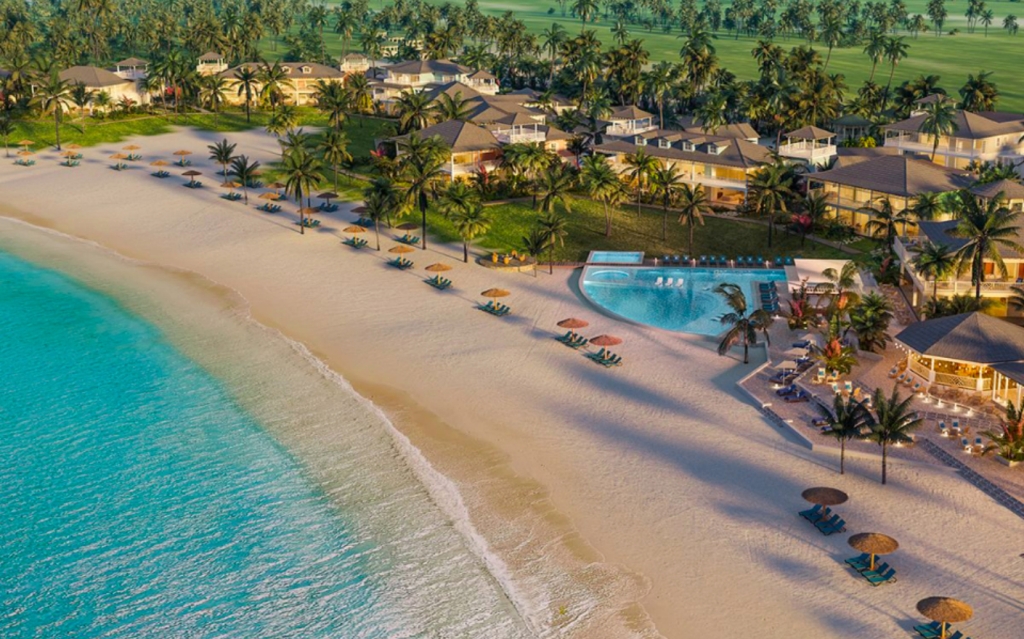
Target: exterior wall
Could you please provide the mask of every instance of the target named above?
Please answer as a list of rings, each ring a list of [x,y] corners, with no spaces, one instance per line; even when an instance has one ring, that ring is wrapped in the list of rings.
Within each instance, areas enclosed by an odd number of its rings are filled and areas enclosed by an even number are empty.
[[[286,103],[301,106],[315,103],[316,85],[321,78],[294,78],[289,78],[293,86],[283,88],[284,99]],[[232,78],[226,78],[227,82],[225,93],[225,102],[235,106],[244,104],[245,95],[238,95],[239,83]],[[259,93],[262,85],[257,84],[254,90],[254,101],[259,99]],[[340,78],[323,79],[328,82],[342,82]]]
[[[690,160],[678,160],[658,158],[663,166],[674,166],[681,175],[683,182],[692,185],[700,185],[704,186],[712,202],[735,205],[742,204],[745,200],[748,187],[748,178],[756,169],[745,169],[714,164],[710,161]],[[606,154],[612,167],[620,173],[628,171],[629,167],[625,160],[624,154]]]
[[[994,162],[1000,160],[1018,161],[1024,157],[1024,143],[1019,142],[1023,132],[1008,134],[981,139],[969,139],[952,136],[940,136],[938,147],[935,152],[934,163],[951,168],[964,169],[973,161],[984,162]],[[934,136],[918,132],[890,131],[886,135],[885,146],[897,148],[904,153],[917,153],[931,157],[934,141]]]
[[[829,207],[834,215],[834,219],[841,221],[850,226],[858,233],[863,234],[867,232],[867,222],[871,219],[871,215],[860,210],[866,207],[875,207],[880,199],[888,198],[896,211],[914,206],[914,199],[873,190],[860,188],[828,182],[822,182],[818,190],[828,195]],[[916,236],[919,232],[917,225],[913,223],[908,223],[906,229],[906,233],[911,236]]]
[[[96,93],[105,92],[111,97],[111,109],[116,108],[123,97],[127,98],[133,102],[136,107],[150,103],[149,96],[140,92],[135,82],[127,82],[123,84],[103,87],[86,87],[90,90]]]

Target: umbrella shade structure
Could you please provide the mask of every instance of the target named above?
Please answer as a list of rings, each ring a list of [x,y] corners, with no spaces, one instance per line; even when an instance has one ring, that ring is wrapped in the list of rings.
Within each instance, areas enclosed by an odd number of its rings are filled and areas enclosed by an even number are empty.
[[[161,167],[166,166],[170,163],[164,160],[156,160],[152,162],[151,161],[150,166],[154,166]]]
[[[367,212],[367,207],[361,205],[361,206],[354,207],[351,211],[353,213],[361,215]]]
[[[970,605],[956,599],[948,597],[936,596],[924,599],[918,602],[916,607],[922,615],[934,621],[938,621],[942,625],[940,637],[946,638],[947,624],[967,621],[973,617],[973,610]]]
[[[800,358],[806,356],[809,351],[805,348],[792,348],[784,352],[784,355],[789,358]]]
[[[321,199],[328,200],[337,198],[339,194],[332,192],[325,192],[317,195],[316,198]]]
[[[590,344],[605,347],[618,345],[622,343],[623,339],[610,335],[600,335],[590,340]]]
[[[589,326],[588,322],[584,320],[576,318],[568,318],[557,322],[558,327],[573,329],[583,328]]]
[[[506,290],[498,288],[493,288],[485,290],[481,294],[482,296],[487,297],[492,299],[496,299],[509,296],[511,293]],[[410,247],[404,247],[410,250],[415,250]]]
[[[341,230],[344,232],[354,234],[363,233],[367,231],[364,227],[356,225],[350,225]]]
[[[278,189],[282,188],[286,188],[286,184],[285,184],[281,182],[274,182],[268,185],[267,184],[267,188]]]
[[[420,228],[418,223],[412,222],[408,222],[399,225],[395,227],[399,230],[407,231],[411,230],[415,230]]]
[[[225,188],[236,189],[234,188],[239,188],[242,186],[241,183],[233,181],[226,181],[220,185]]]
[[[847,540],[850,546],[862,552],[870,554],[870,563],[869,568],[873,571],[875,567],[875,556],[881,554],[890,554],[899,548],[898,541],[889,536],[879,533],[867,532],[853,535]]]
[[[77,150],[82,148],[81,145],[77,144],[71,144],[64,147],[70,150]]]
[[[131,144],[121,148],[123,149],[121,150],[126,150],[130,151],[139,150],[141,147],[137,145],[133,144]]]
[[[23,139],[17,143],[17,146],[26,147],[31,146],[35,144],[33,140]]]
[[[275,192],[265,192],[258,196],[260,200],[263,199],[273,201],[279,200],[281,196]]]
[[[183,176],[189,177],[190,181],[190,185],[195,183],[194,177],[201,175],[201,172],[193,170],[190,170],[182,173]]]
[[[409,246],[405,245],[400,245],[389,249],[389,252],[393,254],[404,254],[416,251],[415,249]]]
[[[62,157],[73,157],[77,154],[72,150],[68,150],[63,152],[60,154]]]
[[[111,159],[119,160],[126,159],[126,155],[119,153],[118,153],[111,155],[110,158]]]
[[[781,370],[794,370],[798,368],[798,364],[794,361],[790,360],[785,360],[774,367]]]
[[[844,492],[835,488],[825,487],[814,487],[806,489],[802,493],[802,497],[810,503],[826,506],[832,506],[844,503],[848,500],[848,495]]]
[[[172,154],[179,157],[178,164],[182,166],[186,166],[186,156],[192,154],[192,151],[183,150],[178,150]]]
[[[17,155],[22,156],[27,156],[34,155],[34,151],[24,150],[19,152],[18,151]]]
[[[448,265],[441,263],[437,263],[429,265],[424,269],[430,272],[439,273],[448,271],[452,269],[452,267]]]

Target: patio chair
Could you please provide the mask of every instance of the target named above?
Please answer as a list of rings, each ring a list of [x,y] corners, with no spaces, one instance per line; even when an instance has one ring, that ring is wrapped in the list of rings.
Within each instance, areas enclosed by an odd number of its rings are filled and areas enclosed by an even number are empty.
[[[811,508],[807,510],[797,513],[802,517],[809,520],[813,520],[822,517],[822,506],[817,504]]]
[[[656,286],[662,286],[664,281],[664,277],[662,276],[658,276],[654,284]]]
[[[969,453],[973,452],[971,444],[968,438],[963,437],[960,442],[962,447],[964,451]]]
[[[949,437],[949,431],[947,426],[944,421],[940,421],[938,425],[940,436],[945,437]]]
[[[828,536],[837,533],[844,532],[846,529],[846,525],[844,520],[836,515],[836,521],[832,522],[832,520],[826,525],[815,525],[824,535]]]
[[[925,624],[921,624],[914,627],[914,630],[920,635],[926,639],[933,639],[939,637],[941,633],[941,622],[932,622]]]

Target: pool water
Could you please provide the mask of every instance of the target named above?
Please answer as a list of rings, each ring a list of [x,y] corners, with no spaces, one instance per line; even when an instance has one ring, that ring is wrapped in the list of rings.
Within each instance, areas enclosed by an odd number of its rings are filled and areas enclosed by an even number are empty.
[[[592,251],[588,258],[588,263],[603,264],[642,264],[644,253],[640,252],[610,251]]]
[[[670,267],[623,269],[590,266],[585,269],[581,279],[582,290],[593,303],[622,318],[661,329],[705,335],[719,335],[724,329],[718,318],[730,311],[722,296],[713,291],[720,283],[733,283],[739,285],[747,296],[748,307],[752,309],[758,307],[757,283],[769,281],[785,282],[785,271],[770,269],[723,269]],[[672,285],[666,285],[671,277]]]

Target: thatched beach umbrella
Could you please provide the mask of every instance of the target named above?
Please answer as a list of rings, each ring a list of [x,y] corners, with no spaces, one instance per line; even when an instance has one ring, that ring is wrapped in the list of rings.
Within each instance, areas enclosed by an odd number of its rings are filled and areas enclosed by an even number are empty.
[[[190,186],[195,184],[194,177],[201,175],[201,172],[194,170],[190,170],[182,173],[182,175],[190,178]]]
[[[281,196],[275,192],[266,192],[259,195],[258,198],[273,201],[279,200]]]
[[[406,245],[400,245],[389,249],[389,252],[393,254],[407,254],[416,250]]]
[[[180,157],[178,162],[181,166],[185,166],[186,156],[192,154],[192,152],[187,150],[178,150],[172,154]]]
[[[306,227],[306,218],[311,217],[316,214],[320,212],[319,209],[311,207],[302,207],[299,209],[300,217],[300,234],[304,234],[304,231]]]
[[[75,151],[69,150],[62,152],[61,154],[62,157],[66,158],[66,162],[67,166],[71,167],[73,159],[77,155]]]
[[[164,160],[156,160],[150,163],[151,166],[161,167],[166,166],[170,163]]]
[[[844,492],[840,490],[828,487],[813,487],[803,491],[802,497],[809,502],[823,507],[838,505],[844,503],[848,500],[848,495]],[[824,509],[821,518],[824,519]]]
[[[346,233],[357,234],[366,232],[366,228],[358,225],[350,225],[341,230]]]
[[[239,188],[243,185],[236,181],[226,181],[221,184],[222,187],[232,189]]]
[[[26,151],[28,147],[34,145],[34,141],[27,139],[23,139],[17,143],[17,146],[22,147],[24,147]]]
[[[420,228],[419,224],[412,222],[407,222],[396,226],[395,229],[406,231],[415,230]]]
[[[557,326],[570,329],[570,334],[575,337],[575,330],[589,326],[588,322],[584,320],[576,318],[568,318],[558,322]]]
[[[78,150],[82,148],[81,145],[77,144],[70,144],[65,146],[65,148],[69,150]]]
[[[117,153],[110,156],[109,155],[110,159],[121,160],[126,159],[126,155],[119,153]]]
[[[498,288],[492,288],[486,290],[481,293],[482,296],[494,299],[502,298],[510,295],[510,292],[506,290]]]
[[[279,181],[275,181],[267,185],[267,188],[278,189],[282,188],[286,188],[286,184]]]
[[[969,605],[961,601],[947,597],[930,597],[917,602],[917,608],[920,613],[931,620],[941,622],[940,638],[946,639],[947,624],[963,622],[973,618],[973,609]]]
[[[361,215],[367,212],[367,207],[362,205],[353,208],[350,212]]]
[[[338,194],[330,191],[321,193],[316,196],[319,199],[323,199],[329,206],[331,198],[332,199],[338,198]]]
[[[620,345],[623,341],[621,338],[610,335],[600,335],[590,340],[590,344],[604,347]]]
[[[899,548],[898,542],[893,538],[883,534],[867,532],[855,534],[849,538],[848,542],[850,546],[862,552],[870,554],[870,560],[869,569],[873,571],[875,567],[875,556],[881,554],[883,555],[892,553]]]
[[[139,150],[141,147],[137,145],[133,144],[131,144],[126,146],[122,147],[122,150],[126,150],[131,151]]]
[[[429,265],[424,269],[430,272],[439,273],[448,271],[452,269],[452,267],[446,264],[440,263],[437,263]]]

